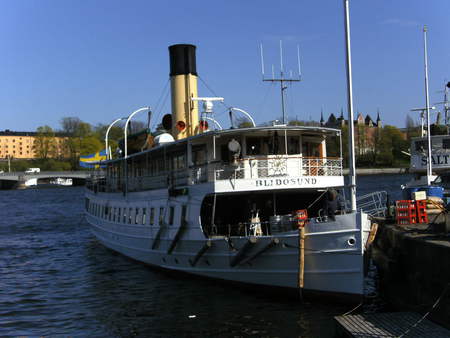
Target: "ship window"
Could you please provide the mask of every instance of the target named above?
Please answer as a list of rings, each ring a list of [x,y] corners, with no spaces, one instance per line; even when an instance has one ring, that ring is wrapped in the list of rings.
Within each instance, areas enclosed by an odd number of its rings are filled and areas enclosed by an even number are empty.
[[[415,144],[415,150],[418,151],[423,151],[427,148],[426,141],[416,141]]]
[[[174,219],[174,213],[175,209],[172,205],[169,210],[169,225],[173,225]]]
[[[182,208],[180,220],[180,225],[182,225],[187,222],[186,216],[187,214],[187,205],[183,205]]]
[[[123,208],[123,223],[126,223],[127,221],[126,208]]]
[[[142,210],[143,214],[142,212],[142,224],[145,225],[146,223],[146,210],[148,209],[144,208]]]
[[[150,211],[150,224],[153,225],[154,223],[154,214],[155,216],[154,208],[151,208]]]
[[[87,198],[85,198],[85,208],[87,212],[89,209],[89,199]]]
[[[289,136],[287,139],[288,149],[288,154],[299,154],[300,152],[300,146],[299,137],[296,136],[296,137]]]
[[[118,213],[117,222],[119,222],[120,224],[121,218],[121,208],[118,208]]]
[[[260,154],[260,138],[252,137],[248,137],[246,141],[247,147],[246,151],[247,155],[255,155]]]
[[[138,224],[139,208],[136,208],[135,213],[135,224]]]
[[[129,211],[128,217],[129,215],[128,219],[128,223],[131,224],[132,222],[132,208],[129,208],[128,213]]]
[[[445,149],[450,149],[450,139],[443,139],[442,142],[442,148]]]
[[[206,146],[204,145],[200,145],[202,146],[193,146],[192,149],[192,161],[194,165],[200,165],[205,163],[206,161]]]
[[[164,207],[160,207],[159,218],[159,225],[161,226],[163,224],[164,220]]]

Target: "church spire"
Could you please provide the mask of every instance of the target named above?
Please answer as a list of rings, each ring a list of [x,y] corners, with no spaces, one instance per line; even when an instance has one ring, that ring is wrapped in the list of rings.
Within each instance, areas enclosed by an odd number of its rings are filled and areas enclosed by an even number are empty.
[[[379,108],[377,108],[377,118],[376,123],[377,127],[381,127],[381,121]]]
[[[324,126],[323,110],[323,106],[321,109],[321,114],[320,125],[323,126]]]

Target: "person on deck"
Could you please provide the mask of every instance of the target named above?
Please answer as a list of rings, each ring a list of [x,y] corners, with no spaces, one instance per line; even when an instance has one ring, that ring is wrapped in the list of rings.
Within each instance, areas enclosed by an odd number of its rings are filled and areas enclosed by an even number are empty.
[[[334,221],[336,212],[341,210],[342,205],[341,204],[341,200],[340,196],[336,190],[335,189],[331,189],[326,193],[326,197],[324,200],[324,207],[323,205],[324,216],[326,216],[332,221]]]

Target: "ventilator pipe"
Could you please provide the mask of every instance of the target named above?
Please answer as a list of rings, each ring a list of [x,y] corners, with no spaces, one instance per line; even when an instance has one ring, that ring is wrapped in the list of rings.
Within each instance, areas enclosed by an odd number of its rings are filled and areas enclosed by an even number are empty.
[[[230,110],[231,113],[233,110],[238,111],[244,114],[245,115],[246,115],[253,125],[253,127],[257,127],[256,126],[254,119],[253,119],[250,114],[243,110],[239,108],[233,107],[231,107]]]
[[[115,120],[110,124],[106,132],[105,139],[106,155],[107,160],[110,159],[112,159],[111,152],[110,154],[108,143],[108,137],[110,130],[111,129],[113,125],[122,120],[128,119],[126,118],[128,117],[123,117]]]
[[[150,113],[151,115],[151,111],[150,107],[143,107],[131,113],[128,117],[125,124],[124,131],[124,148],[125,154],[124,158],[126,159],[128,157],[127,144],[127,138],[128,124],[133,116],[142,111],[148,110]]]

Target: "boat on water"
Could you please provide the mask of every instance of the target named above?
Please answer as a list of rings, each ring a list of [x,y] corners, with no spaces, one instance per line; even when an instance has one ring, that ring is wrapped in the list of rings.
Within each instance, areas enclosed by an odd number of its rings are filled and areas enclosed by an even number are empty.
[[[358,298],[363,295],[364,274],[363,259],[371,222],[367,214],[361,211],[350,211],[346,204],[338,206],[337,191],[343,197],[344,181],[340,130],[320,127],[292,126],[275,124],[269,126],[221,129],[211,114],[213,101],[218,98],[197,98],[196,46],[183,44],[170,46],[170,76],[172,96],[172,114],[162,118],[166,131],[156,136],[148,131],[124,139],[120,157],[101,162],[106,171],[104,176],[93,176],[86,188],[85,215],[94,235],[107,247],[138,261],[165,269],[218,279],[249,284],[315,292]],[[204,112],[199,114],[198,101],[204,101]],[[208,121],[217,128],[208,127]]]

